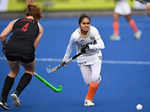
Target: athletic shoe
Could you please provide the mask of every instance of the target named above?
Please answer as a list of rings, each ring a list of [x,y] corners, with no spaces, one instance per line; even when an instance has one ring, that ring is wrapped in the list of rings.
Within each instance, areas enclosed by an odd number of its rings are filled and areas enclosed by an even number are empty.
[[[142,33],[139,29],[134,35],[135,35],[135,37],[137,40],[141,38]]]
[[[11,99],[12,99],[15,106],[17,107],[21,105],[20,99],[19,98],[15,92],[11,94]]]
[[[0,101],[0,107],[6,110],[9,110],[10,108],[6,102],[4,102]]]
[[[114,33],[111,37],[110,35],[110,40],[120,40],[120,36],[118,35],[114,35]]]
[[[95,105],[92,101],[85,99],[84,104],[84,106],[94,106]]]

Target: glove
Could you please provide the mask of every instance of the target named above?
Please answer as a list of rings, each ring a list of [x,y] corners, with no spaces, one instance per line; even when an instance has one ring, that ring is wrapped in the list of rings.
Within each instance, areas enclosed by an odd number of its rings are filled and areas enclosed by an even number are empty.
[[[83,48],[82,46],[81,53],[86,53],[89,49],[89,44],[86,44]]]

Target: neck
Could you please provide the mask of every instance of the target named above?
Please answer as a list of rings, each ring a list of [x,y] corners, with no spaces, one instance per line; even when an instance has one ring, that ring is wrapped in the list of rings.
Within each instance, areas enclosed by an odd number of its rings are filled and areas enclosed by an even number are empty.
[[[88,31],[85,31],[81,30],[81,34],[83,38],[86,38],[88,33]]]
[[[83,35],[87,35],[88,33],[88,31],[85,31],[81,30],[81,34]]]

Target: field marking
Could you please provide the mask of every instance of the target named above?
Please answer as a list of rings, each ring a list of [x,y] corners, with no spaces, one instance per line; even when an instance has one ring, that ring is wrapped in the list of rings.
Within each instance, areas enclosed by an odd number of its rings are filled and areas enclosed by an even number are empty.
[[[142,65],[150,65],[150,61],[123,61],[109,60],[103,60],[102,63],[107,64],[129,64]],[[62,59],[56,58],[36,58],[36,61],[39,62],[61,62]],[[2,61],[6,61],[6,58],[4,57],[0,57],[1,62]],[[75,61],[74,60],[74,62],[75,62]]]

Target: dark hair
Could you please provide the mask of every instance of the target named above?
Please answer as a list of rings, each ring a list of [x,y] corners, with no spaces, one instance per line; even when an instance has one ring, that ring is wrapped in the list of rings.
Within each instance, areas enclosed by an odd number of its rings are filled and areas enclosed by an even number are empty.
[[[91,20],[91,19],[88,15],[84,14],[82,14],[79,18],[78,24],[80,24],[83,20],[84,18],[88,18],[90,22]]]
[[[41,17],[42,19],[42,15],[41,10],[38,6],[30,4],[27,6],[26,12],[26,16],[33,16],[35,21],[38,22],[36,21],[40,20]]]

